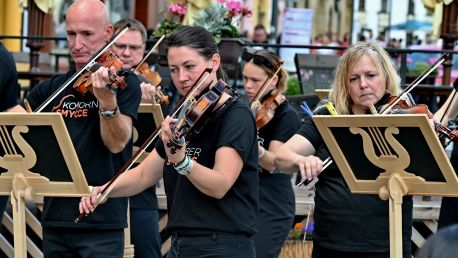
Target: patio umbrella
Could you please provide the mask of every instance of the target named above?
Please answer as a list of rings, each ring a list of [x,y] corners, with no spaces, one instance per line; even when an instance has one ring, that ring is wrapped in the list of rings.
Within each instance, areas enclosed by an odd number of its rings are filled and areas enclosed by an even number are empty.
[[[422,21],[414,19],[404,22],[387,27],[387,29],[392,30],[404,30],[408,31],[423,30],[431,30],[432,28],[432,23],[430,22]]]

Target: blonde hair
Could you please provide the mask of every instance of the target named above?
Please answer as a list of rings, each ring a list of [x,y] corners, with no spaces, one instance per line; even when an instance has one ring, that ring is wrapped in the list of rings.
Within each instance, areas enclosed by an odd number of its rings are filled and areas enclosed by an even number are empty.
[[[383,75],[386,83],[386,91],[392,95],[398,95],[400,91],[400,78],[397,73],[393,62],[391,58],[385,50],[376,43],[370,42],[357,42],[346,50],[339,62],[336,68],[333,85],[329,95],[330,101],[334,104],[337,114],[342,115],[350,114],[352,102],[349,91],[350,85],[350,79],[351,73],[356,63],[363,55],[367,55],[374,63],[378,72]]]
[[[258,50],[253,53],[253,55],[256,55],[264,57],[273,67],[274,68],[271,68],[266,65],[262,65],[254,64],[263,70],[269,77],[274,75],[277,69],[280,69],[278,73],[277,72],[278,80],[276,87],[280,92],[285,92],[287,88],[288,72],[284,69],[279,67],[281,66],[283,62],[276,54],[271,51],[266,50],[262,49],[263,50]],[[250,60],[251,63],[254,60]]]

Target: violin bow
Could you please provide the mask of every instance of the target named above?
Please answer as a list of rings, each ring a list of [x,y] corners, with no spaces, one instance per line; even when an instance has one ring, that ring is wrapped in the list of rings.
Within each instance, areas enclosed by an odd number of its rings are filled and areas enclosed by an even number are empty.
[[[112,191],[115,185],[115,181],[121,174],[130,169],[135,162],[139,159],[149,146],[150,146],[161,131],[161,127],[158,127],[145,141],[142,145],[136,152],[110,180],[106,186],[102,190],[97,197],[97,203],[99,203],[106,198]],[[186,104],[193,95],[198,88],[200,88],[209,76],[212,71],[212,68],[206,68],[196,81],[192,88],[180,101],[176,106],[170,113],[173,118],[180,109]],[[77,223],[86,215],[84,213],[80,213],[74,222]]]
[[[253,99],[250,103],[250,106],[251,110],[254,110],[261,106],[261,104],[259,100],[273,80],[274,77],[278,74],[282,67],[283,61],[281,61],[279,66],[276,70],[274,74],[266,79],[261,87],[261,88],[257,93]]]
[[[395,99],[395,100],[382,111],[381,114],[386,114],[391,111],[391,110],[400,100],[417,86],[422,81],[435,69],[446,60],[450,54],[449,53],[445,53],[437,60],[426,70],[403,90]]]
[[[165,37],[165,35],[164,33],[151,49],[140,62],[136,67],[134,70],[134,72],[137,72],[138,69],[147,59],[159,45]]]
[[[95,64],[97,59],[104,53],[108,50],[108,48],[124,34],[130,28],[131,24],[130,25],[129,23],[124,26],[122,30],[121,30],[102,48],[93,56],[91,60],[87,63],[75,74],[69,79],[66,82],[66,83],[61,86],[43,103],[37,108],[35,112],[39,113],[39,112],[43,111],[44,108],[52,102],[55,97],[59,94],[67,87],[71,84],[84,72],[88,70],[91,66]]]

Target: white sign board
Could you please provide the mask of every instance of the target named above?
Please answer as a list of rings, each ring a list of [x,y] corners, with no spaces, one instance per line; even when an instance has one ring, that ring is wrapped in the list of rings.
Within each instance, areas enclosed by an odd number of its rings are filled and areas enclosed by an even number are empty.
[[[282,23],[282,27],[281,44],[290,45],[308,45],[311,43],[312,35],[313,11],[312,9],[298,8],[287,8],[284,14]],[[305,48],[280,48],[280,55],[285,62],[284,67],[287,71],[291,72],[295,72],[294,55],[297,53],[309,53],[309,49]]]

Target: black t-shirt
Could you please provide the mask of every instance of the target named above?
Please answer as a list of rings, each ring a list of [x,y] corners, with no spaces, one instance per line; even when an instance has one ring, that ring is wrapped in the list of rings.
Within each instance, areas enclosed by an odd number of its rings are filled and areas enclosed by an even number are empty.
[[[260,213],[264,214],[264,216],[276,217],[277,218],[294,217],[295,211],[295,197],[291,182],[291,176],[288,174],[283,174],[280,170],[276,170],[271,173],[259,166],[261,170],[260,177],[260,188],[259,192],[260,198]],[[282,142],[288,141],[297,131],[300,127],[300,121],[296,112],[287,101],[285,101],[275,109],[274,117],[264,126],[258,131],[258,141],[264,148],[268,149],[271,141],[276,140]],[[262,227],[264,225],[258,225],[258,227]]]
[[[289,140],[297,131],[300,127],[300,121],[296,112],[287,101],[285,101],[275,109],[274,117],[264,126],[259,130],[258,137],[258,141],[264,148],[268,149],[269,145],[272,140],[276,140],[281,142],[285,142]],[[271,173],[262,169],[264,175],[270,175]]]
[[[129,159],[132,154],[132,142],[128,143],[123,151],[117,154],[113,154],[105,147],[100,134],[99,102],[92,93],[80,94],[70,85],[63,90],[53,101],[44,108],[43,112],[58,112],[62,114],[63,118],[89,185],[95,186],[102,185],[110,180]],[[42,223],[43,227],[59,227],[111,229],[127,227],[126,220],[127,198],[110,198],[105,204],[98,206],[94,213],[86,217],[78,223],[73,223],[78,213],[79,198],[67,198],[45,197]],[[131,73],[125,79],[128,86],[124,89],[117,92],[117,103],[122,114],[130,116],[135,123],[141,96],[138,78]],[[73,70],[61,76],[56,76],[35,86],[27,97],[33,111],[39,106],[72,76],[77,71]]]
[[[6,48],[5,48],[1,42],[0,43],[0,96],[0,112],[12,107],[16,105],[19,95],[18,74],[17,76],[16,66],[13,58]]]
[[[178,174],[173,167],[165,162],[163,175],[169,213],[168,229],[173,232],[189,233],[220,232],[238,234],[253,234],[255,231],[254,227],[258,211],[258,168],[256,133],[256,125],[253,117],[247,105],[240,100],[238,100],[229,104],[207,122],[200,132],[191,135],[186,147],[186,153],[200,164],[211,169],[214,165],[215,154],[218,148],[225,146],[233,148],[238,152],[243,161],[243,167],[241,172],[234,184],[222,199],[217,199],[204,194],[195,187],[186,176]],[[165,159],[166,155],[162,141],[158,141],[156,149],[161,157]]]
[[[313,240],[326,248],[343,251],[368,252],[389,252],[389,202],[381,200],[378,195],[360,194],[352,194],[336,165],[333,163],[320,174],[318,183],[316,184],[315,205],[315,226],[313,236]],[[330,156],[322,138],[313,122],[312,118],[308,118],[302,125],[300,130],[296,133],[309,140],[317,152],[315,155],[319,157],[323,160]],[[413,203],[411,195],[403,198],[403,223],[402,227],[403,235],[403,250],[408,253],[411,248],[410,243],[412,229],[412,213]],[[329,115],[325,108],[319,108],[315,114],[324,115]]]

